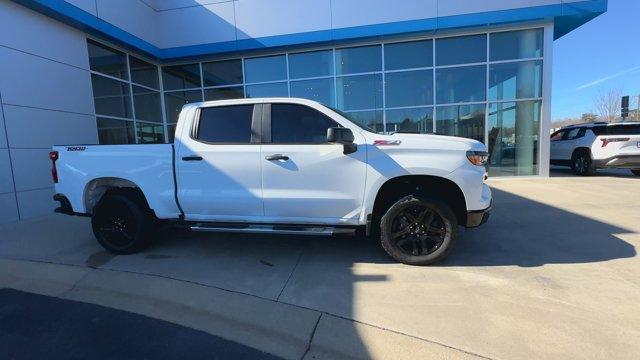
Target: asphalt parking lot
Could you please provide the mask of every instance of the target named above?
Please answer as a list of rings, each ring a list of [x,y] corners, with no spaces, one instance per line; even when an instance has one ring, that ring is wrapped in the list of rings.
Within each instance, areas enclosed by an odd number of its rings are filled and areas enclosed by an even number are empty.
[[[93,238],[88,220],[58,215],[0,226],[0,287],[10,287],[117,308],[205,331],[286,358],[386,357],[403,358],[554,358],[633,359],[640,354],[640,265],[637,254],[640,238],[640,178],[616,172],[585,178],[572,177],[568,171],[558,170],[551,179],[489,180],[494,192],[494,211],[488,224],[476,230],[464,231],[450,258],[432,267],[410,267],[390,260],[377,243],[354,237],[329,238],[238,235],[168,234],[149,250],[137,255],[115,256],[105,253]]]

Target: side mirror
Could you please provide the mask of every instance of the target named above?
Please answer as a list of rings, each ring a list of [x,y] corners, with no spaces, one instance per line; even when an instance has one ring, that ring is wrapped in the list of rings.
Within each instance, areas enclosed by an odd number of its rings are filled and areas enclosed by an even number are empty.
[[[339,143],[343,144],[344,148],[343,153],[346,155],[357,151],[357,144],[353,144],[355,139],[353,133],[350,129],[341,127],[333,127],[327,129],[327,142],[332,143]]]

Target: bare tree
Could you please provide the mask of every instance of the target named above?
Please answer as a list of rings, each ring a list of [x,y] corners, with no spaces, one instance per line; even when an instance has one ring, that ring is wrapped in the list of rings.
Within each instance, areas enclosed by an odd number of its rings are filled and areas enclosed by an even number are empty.
[[[614,122],[617,118],[620,112],[621,102],[621,89],[612,89],[607,92],[600,91],[594,100],[594,104],[596,109],[602,120],[609,122]]]

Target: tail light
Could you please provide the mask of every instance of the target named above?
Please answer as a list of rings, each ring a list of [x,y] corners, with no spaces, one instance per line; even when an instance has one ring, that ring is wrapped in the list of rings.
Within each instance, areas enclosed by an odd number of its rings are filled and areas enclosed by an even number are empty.
[[[58,152],[56,151],[52,151],[49,153],[49,157],[52,162],[52,167],[51,171],[52,177],[54,183],[58,183],[58,175],[56,165],[56,161],[58,160],[59,156]]]
[[[603,141],[602,142],[602,146],[600,147],[606,147],[609,143],[616,142],[625,142],[630,140],[630,138],[604,138],[599,140]]]
[[[488,158],[488,153],[484,151],[467,151],[467,157],[470,162],[474,165],[480,166],[484,166],[487,164]]]

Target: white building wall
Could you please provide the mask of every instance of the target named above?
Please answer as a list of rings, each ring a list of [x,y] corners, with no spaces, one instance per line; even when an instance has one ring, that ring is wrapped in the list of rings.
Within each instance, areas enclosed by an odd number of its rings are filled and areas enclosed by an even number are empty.
[[[0,0],[0,126],[0,222],[31,218],[52,212],[56,204],[52,199],[53,191],[48,154],[52,145],[66,143],[97,143],[97,136],[85,34],[79,31],[8,0]],[[89,2],[74,1],[80,5],[90,6]]]

